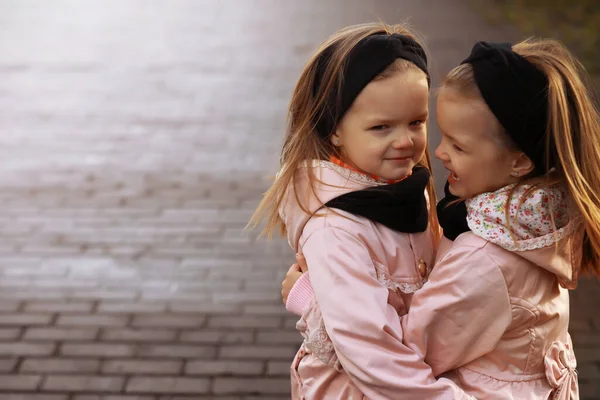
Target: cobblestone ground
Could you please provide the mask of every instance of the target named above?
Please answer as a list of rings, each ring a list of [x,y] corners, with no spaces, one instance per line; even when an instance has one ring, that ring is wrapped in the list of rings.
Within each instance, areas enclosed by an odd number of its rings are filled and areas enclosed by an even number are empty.
[[[279,298],[279,283],[292,258],[284,241],[258,242],[254,233],[242,230],[276,166],[287,102],[301,67],[316,44],[340,26],[382,18],[390,23],[412,15],[412,23],[426,33],[434,59],[434,81],[465,55],[474,39],[502,39],[511,33],[486,26],[462,1],[370,1],[354,0],[308,1],[244,0],[214,1],[86,0],[0,0],[0,347],[0,400],[282,399],[288,397],[288,365],[300,340],[294,329],[295,319],[285,313]],[[575,292],[573,330],[578,349],[583,393],[590,399],[600,394],[596,383],[600,378],[599,318],[592,309],[599,299],[597,282],[590,282]],[[437,144],[437,132],[432,128],[432,142]]]

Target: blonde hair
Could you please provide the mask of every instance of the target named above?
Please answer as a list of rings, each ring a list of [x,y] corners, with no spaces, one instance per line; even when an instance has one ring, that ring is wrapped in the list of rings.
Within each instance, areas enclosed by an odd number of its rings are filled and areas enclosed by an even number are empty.
[[[314,121],[326,111],[327,102],[333,90],[339,90],[343,83],[343,72],[349,54],[360,41],[373,34],[401,34],[417,40],[416,36],[403,24],[391,25],[380,23],[368,23],[347,27],[337,32],[320,46],[306,64],[295,87],[289,108],[286,136],[280,159],[281,169],[272,186],[268,189],[249,223],[249,227],[256,227],[262,219],[267,220],[261,233],[271,237],[277,227],[283,236],[286,232],[286,227],[278,212],[283,200],[287,189],[292,182],[296,188],[294,178],[296,171],[306,160],[328,160],[331,155],[340,156],[328,138],[323,138],[317,133]],[[374,79],[383,79],[401,71],[411,68],[420,69],[410,62],[399,58]],[[317,76],[318,61],[325,51],[331,51],[330,60],[321,77]],[[436,234],[439,230],[434,207],[430,207],[430,225]],[[427,186],[430,204],[435,205],[436,197],[432,178]],[[308,169],[309,185],[314,194],[317,180],[312,170]],[[302,210],[312,216],[317,214],[308,210],[299,197],[298,191],[294,190],[296,200]],[[419,164],[431,170],[431,164],[428,149]],[[313,93],[316,79],[320,79],[317,93]]]
[[[544,73],[548,80],[548,114],[546,142],[546,154],[556,153],[558,162],[553,171],[543,176],[528,175],[512,191],[511,196],[520,184],[529,184],[533,186],[524,194],[523,199],[536,188],[565,185],[573,202],[582,218],[576,235],[572,235],[574,249],[581,257],[581,272],[600,276],[600,116],[589,89],[589,78],[583,67],[561,43],[548,39],[528,39],[513,46],[513,51],[522,56]],[[468,96],[481,96],[474,79],[472,67],[467,63],[453,69],[444,80],[442,87],[451,87]],[[511,146],[512,140],[504,133],[505,144]],[[553,142],[555,148],[551,148]]]

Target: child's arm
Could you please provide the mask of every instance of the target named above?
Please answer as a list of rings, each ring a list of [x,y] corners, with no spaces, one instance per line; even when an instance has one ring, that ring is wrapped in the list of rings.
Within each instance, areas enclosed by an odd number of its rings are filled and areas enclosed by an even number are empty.
[[[287,276],[282,285],[282,295],[287,310],[301,317],[303,311],[309,304],[311,299],[314,295],[314,291],[310,282],[309,273],[301,273],[300,273]]]
[[[301,317],[303,311],[309,304],[312,297],[314,297],[314,291],[310,282],[306,261],[304,257],[301,253],[297,253],[296,256],[297,263],[290,267],[282,284],[282,298],[287,310]]]
[[[424,358],[436,376],[464,365],[492,351],[512,322],[511,305],[504,276],[495,262],[479,247],[451,249],[433,269],[428,281],[413,297],[408,314],[402,317],[402,329],[404,333],[404,343]]]
[[[451,381],[446,379],[436,380],[429,366],[423,361],[423,357],[404,345],[399,316],[394,308],[387,303],[389,293],[387,288],[377,280],[376,273],[368,250],[362,242],[346,231],[336,228],[325,228],[314,233],[304,242],[303,251],[310,269],[310,278],[325,324],[327,333],[334,346],[338,358],[346,372],[366,397],[371,399],[414,398],[457,399],[469,397]]]

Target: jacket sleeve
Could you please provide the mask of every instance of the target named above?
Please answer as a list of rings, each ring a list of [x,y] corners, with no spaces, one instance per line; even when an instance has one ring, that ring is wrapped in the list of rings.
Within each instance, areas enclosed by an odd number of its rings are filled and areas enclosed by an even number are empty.
[[[307,272],[302,274],[291,289],[286,302],[286,309],[291,312],[301,317],[303,311],[309,304],[311,299],[314,295],[314,291],[309,278],[309,272]]]
[[[466,247],[455,244],[433,269],[426,284],[413,297],[409,313],[402,317],[402,327],[404,334],[404,343],[425,359],[426,364],[430,365],[435,376],[464,365],[492,351],[512,322],[511,306],[504,276],[497,264],[479,247]]]
[[[342,229],[327,227],[314,232],[305,242],[302,250],[310,269],[310,280],[323,317],[325,327],[342,367],[359,389],[370,399],[455,399],[470,398],[450,380],[444,379],[436,380],[431,370],[420,355],[403,344],[400,318],[394,308],[388,304],[388,289],[377,280],[375,269],[367,247],[356,237]]]

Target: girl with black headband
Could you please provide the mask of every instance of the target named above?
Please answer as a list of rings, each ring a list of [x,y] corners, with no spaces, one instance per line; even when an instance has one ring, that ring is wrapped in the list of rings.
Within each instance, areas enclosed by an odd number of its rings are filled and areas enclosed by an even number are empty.
[[[444,81],[438,97],[437,116],[443,139],[435,153],[449,171],[446,196],[438,205],[437,211],[444,234],[429,281],[414,296],[408,314],[402,317],[403,342],[411,351],[389,355],[407,368],[394,387],[402,394],[392,398],[438,398],[437,388],[427,386],[437,377],[451,378],[467,393],[479,399],[579,399],[576,362],[569,333],[569,289],[575,288],[580,272],[598,276],[600,271],[600,116],[589,92],[584,70],[562,45],[552,40],[528,40],[515,45],[478,43],[463,64],[451,71]],[[411,364],[423,371],[414,356],[422,357],[432,370],[430,374],[416,373]]]
[[[265,232],[271,234],[278,225],[286,232],[291,247],[298,252],[302,251],[311,265],[310,280],[314,289],[307,306],[295,311],[302,315],[297,327],[305,339],[291,366],[293,399],[338,399],[393,398],[397,392],[391,388],[397,379],[392,354],[403,350],[399,316],[406,313],[414,292],[421,288],[429,273],[439,235],[435,212],[430,213],[428,199],[435,201],[428,159],[426,129],[428,111],[429,77],[425,52],[407,29],[399,25],[366,24],[343,29],[322,45],[304,68],[294,92],[289,111],[289,124],[281,159],[282,167],[273,185],[267,192],[251,222],[267,219]],[[434,389],[451,393],[458,389],[450,380],[433,381]],[[429,367],[422,362],[421,369],[429,373]]]

